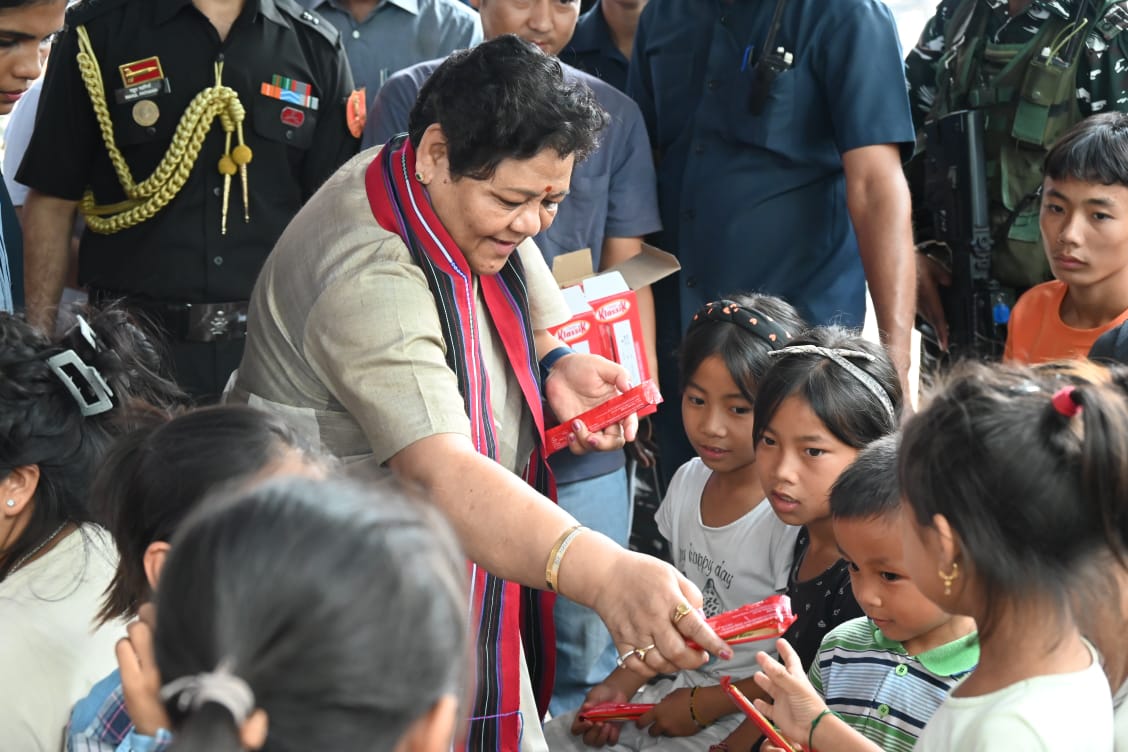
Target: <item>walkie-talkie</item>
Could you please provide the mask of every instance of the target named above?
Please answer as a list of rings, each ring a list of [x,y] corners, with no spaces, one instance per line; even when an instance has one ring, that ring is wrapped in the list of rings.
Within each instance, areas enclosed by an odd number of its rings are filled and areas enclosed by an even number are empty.
[[[773,13],[767,37],[762,47],[765,52],[756,63],[752,71],[752,83],[748,103],[748,111],[755,116],[761,114],[769,98],[771,88],[776,78],[785,71],[792,67],[794,56],[792,52],[786,51],[784,47],[774,45],[782,19],[782,14],[789,0],[777,0]]]
[[[775,51],[765,56],[758,61],[752,72],[753,80],[748,102],[749,112],[754,115],[761,114],[768,100],[771,88],[776,78],[783,72],[791,67],[793,62],[793,53],[785,51],[783,47],[778,47]]]

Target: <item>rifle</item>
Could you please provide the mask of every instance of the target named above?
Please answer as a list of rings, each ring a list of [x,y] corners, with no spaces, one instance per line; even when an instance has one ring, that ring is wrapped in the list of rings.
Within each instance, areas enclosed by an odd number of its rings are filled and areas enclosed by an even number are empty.
[[[978,110],[962,110],[925,123],[924,198],[933,221],[934,239],[946,245],[950,252],[951,286],[940,291],[949,330],[948,361],[966,358],[997,359],[1002,355],[1010,309],[1004,292],[991,276],[991,256],[994,243],[991,230],[984,147],[984,114]]]

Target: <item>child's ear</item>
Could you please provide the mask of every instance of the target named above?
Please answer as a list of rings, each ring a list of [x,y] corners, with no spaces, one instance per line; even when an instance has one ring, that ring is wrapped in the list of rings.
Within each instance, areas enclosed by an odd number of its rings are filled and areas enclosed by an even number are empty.
[[[171,546],[165,541],[155,541],[148,546],[143,555],[143,566],[150,589],[156,591],[160,574]]]
[[[958,536],[945,516],[941,514],[935,514],[932,519],[933,525],[936,535],[941,557],[940,562],[942,567],[946,570],[961,557],[961,548]]]

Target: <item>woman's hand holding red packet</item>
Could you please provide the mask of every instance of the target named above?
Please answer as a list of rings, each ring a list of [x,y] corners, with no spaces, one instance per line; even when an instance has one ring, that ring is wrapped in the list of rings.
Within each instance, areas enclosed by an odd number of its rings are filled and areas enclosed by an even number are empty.
[[[705,621],[723,640],[732,645],[763,640],[783,635],[797,618],[791,611],[789,596],[784,595],[775,595],[756,603],[745,605],[731,611],[716,615]],[[700,649],[693,641],[687,641],[688,646]]]

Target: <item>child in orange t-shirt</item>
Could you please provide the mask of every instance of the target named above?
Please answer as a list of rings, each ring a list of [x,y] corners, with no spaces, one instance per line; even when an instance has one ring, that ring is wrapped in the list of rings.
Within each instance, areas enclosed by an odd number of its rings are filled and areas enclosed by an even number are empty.
[[[1085,358],[1096,339],[1106,331],[1128,320],[1128,113],[1106,113],[1090,117],[1074,126],[1055,144],[1046,156],[1040,224],[1044,247],[1055,280],[1035,286],[1021,296],[1013,310],[1009,325],[1004,359],[1032,363],[1058,359]]]

